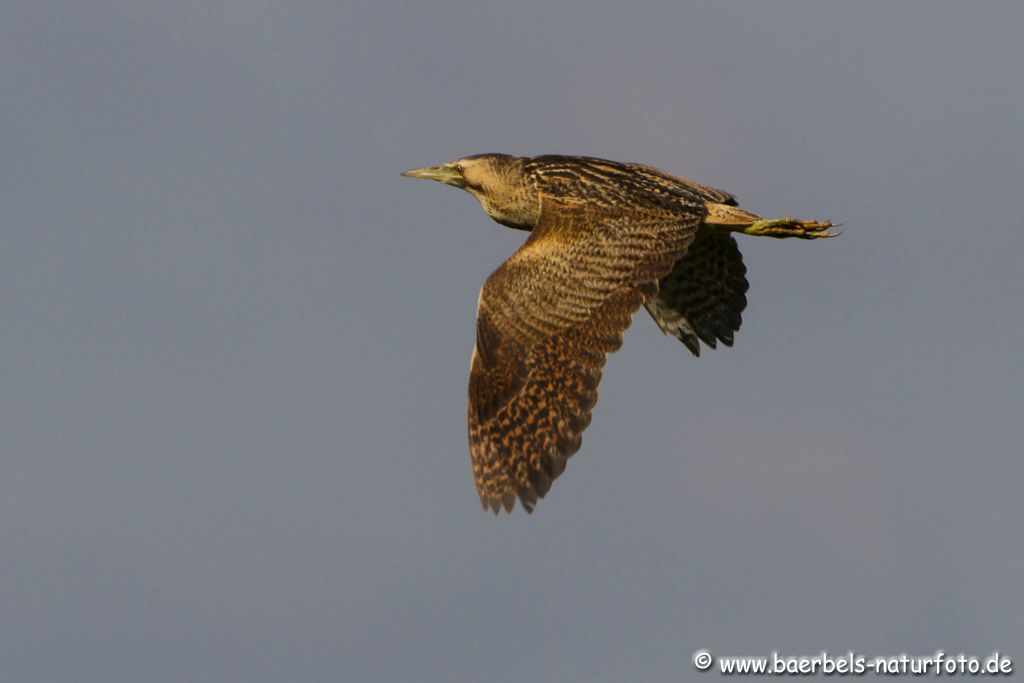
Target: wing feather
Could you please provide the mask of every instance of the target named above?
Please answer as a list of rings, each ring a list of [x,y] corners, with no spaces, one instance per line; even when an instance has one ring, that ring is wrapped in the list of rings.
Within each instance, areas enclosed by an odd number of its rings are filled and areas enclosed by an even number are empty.
[[[733,237],[727,234],[702,230],[698,233],[686,254],[661,281],[658,295],[646,304],[646,308],[663,331],[678,338],[695,356],[700,356],[700,341],[714,349],[719,341],[730,347],[742,321],[741,315],[747,303],[745,294],[749,288],[742,256]]]
[[[582,433],[589,424],[606,355],[618,349],[635,310],[658,293],[658,283],[685,253],[703,217],[696,206],[691,213],[678,210],[622,213],[545,199],[540,219],[525,244],[485,281],[478,304],[476,344],[471,364],[468,411],[470,452],[478,492],[484,508],[511,510],[517,497],[528,512],[550,488],[552,482],[564,471],[567,459],[579,449]]]

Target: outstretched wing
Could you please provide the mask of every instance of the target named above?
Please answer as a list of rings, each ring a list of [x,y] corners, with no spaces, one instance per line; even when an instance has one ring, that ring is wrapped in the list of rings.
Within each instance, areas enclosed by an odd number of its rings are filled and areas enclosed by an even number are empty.
[[[702,218],[699,208],[659,212],[653,209],[625,214],[545,198],[540,219],[525,244],[486,280],[478,302],[476,343],[472,357],[469,388],[469,430],[470,452],[478,493],[485,508],[511,510],[517,496],[528,512],[565,468],[566,461],[580,446],[582,432],[588,426],[606,354],[619,348],[634,311],[658,292],[658,283],[686,251]]]
[[[696,356],[700,355],[700,340],[714,349],[718,340],[728,346],[732,346],[735,332],[739,330],[742,321],[741,314],[747,303],[745,293],[749,287],[745,276],[746,270],[736,242],[731,235],[701,230],[696,236],[685,255],[661,281],[658,295],[646,303],[646,308],[663,331],[676,337]]]

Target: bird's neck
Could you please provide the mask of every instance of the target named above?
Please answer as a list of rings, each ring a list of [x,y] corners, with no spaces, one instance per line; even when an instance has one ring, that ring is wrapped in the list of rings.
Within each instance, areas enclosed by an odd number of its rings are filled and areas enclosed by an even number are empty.
[[[518,230],[531,231],[536,223],[536,221],[530,222],[517,222],[513,219],[505,218],[501,218],[491,215],[492,219],[498,223],[506,227]]]
[[[492,219],[501,224],[510,228],[529,231],[535,226],[539,219],[541,208],[540,196],[533,183],[524,178],[522,182],[514,185],[510,184],[504,192],[491,192],[486,194],[473,192],[484,210]]]

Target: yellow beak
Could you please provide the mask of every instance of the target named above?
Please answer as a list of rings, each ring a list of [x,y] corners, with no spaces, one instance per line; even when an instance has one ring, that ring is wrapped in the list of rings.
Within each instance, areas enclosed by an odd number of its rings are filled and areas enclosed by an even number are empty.
[[[463,179],[461,173],[454,169],[451,164],[445,164],[435,167],[427,167],[412,169],[402,172],[401,175],[407,177],[432,180],[451,185],[460,185]]]

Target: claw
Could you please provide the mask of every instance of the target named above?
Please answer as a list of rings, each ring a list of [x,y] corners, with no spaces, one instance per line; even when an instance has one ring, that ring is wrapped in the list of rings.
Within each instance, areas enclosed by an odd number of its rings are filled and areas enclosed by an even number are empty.
[[[803,221],[790,217],[758,221],[743,231],[747,234],[758,236],[767,236],[779,238],[794,237],[804,239],[826,238],[839,236],[841,232],[829,232],[829,228],[839,225],[828,221]]]

